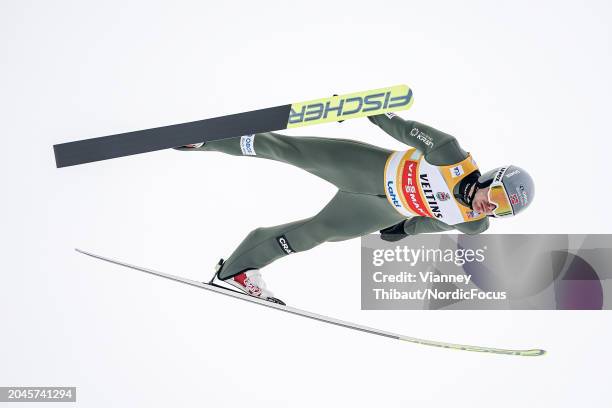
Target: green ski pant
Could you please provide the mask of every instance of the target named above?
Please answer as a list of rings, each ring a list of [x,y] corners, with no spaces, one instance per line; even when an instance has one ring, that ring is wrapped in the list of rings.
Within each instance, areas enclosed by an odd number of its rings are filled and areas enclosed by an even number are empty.
[[[302,252],[328,241],[340,241],[362,236],[396,224],[405,219],[388,203],[384,189],[384,166],[391,151],[358,141],[312,137],[295,137],[269,132],[255,135],[251,147],[256,155],[251,156],[279,161],[299,167],[335,185],[339,189],[335,195],[319,213],[309,218],[276,226],[258,228],[250,232],[226,261],[219,274],[220,279],[226,279],[246,270],[261,268],[282,257],[294,252]],[[241,136],[207,143],[197,150],[216,151],[238,156],[243,155],[241,147]]]

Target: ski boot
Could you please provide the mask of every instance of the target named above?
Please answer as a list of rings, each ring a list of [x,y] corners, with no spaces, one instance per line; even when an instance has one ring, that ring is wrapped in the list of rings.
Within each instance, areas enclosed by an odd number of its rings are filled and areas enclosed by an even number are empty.
[[[286,304],[282,301],[274,297],[272,292],[268,290],[264,281],[258,269],[253,269],[245,271],[226,279],[220,279],[218,275],[222,268],[224,263],[222,258],[215,267],[215,274],[210,284],[220,287],[222,286],[214,283],[215,280],[221,281],[234,287],[240,290],[240,292],[248,295],[282,305]]]

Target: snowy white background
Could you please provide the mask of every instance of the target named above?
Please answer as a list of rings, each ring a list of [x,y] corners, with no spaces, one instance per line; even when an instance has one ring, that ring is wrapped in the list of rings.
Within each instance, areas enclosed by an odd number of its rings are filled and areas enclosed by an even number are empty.
[[[292,305],[392,331],[439,340],[517,348],[543,347],[550,351],[545,358],[520,358],[450,351],[396,342],[291,316],[100,262],[73,252],[74,246],[194,279],[208,279],[219,256],[227,256],[252,228],[283,223],[315,214],[334,193],[334,187],[298,169],[276,163],[210,153],[159,152],[57,170],[51,145],[62,142],[182,122],[405,82],[416,93],[413,109],[402,114],[455,135],[483,169],[511,162],[530,170],[538,184],[534,206],[514,220],[494,222],[489,233],[611,233],[609,120],[611,85],[611,3],[603,1],[422,2],[258,1],[0,1],[1,230],[0,313],[0,385],[77,385],[79,407],[249,406],[262,407],[451,405],[455,407],[603,406],[608,394],[612,313],[608,312],[493,312],[359,311],[359,240],[328,244],[278,261],[264,271],[271,289]],[[404,147],[364,119],[286,132],[292,134],[351,138],[391,148]]]

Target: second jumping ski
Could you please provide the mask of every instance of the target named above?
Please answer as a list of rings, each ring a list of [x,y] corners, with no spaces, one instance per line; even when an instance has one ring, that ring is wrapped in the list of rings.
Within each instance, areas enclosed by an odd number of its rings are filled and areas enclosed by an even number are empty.
[[[217,286],[141,267],[91,253],[80,249],[76,249],[77,252],[98,259],[118,265],[189,285],[263,306],[296,315],[330,324],[375,335],[408,342],[430,346],[459,350],[497,354],[513,355],[520,356],[540,356],[545,354],[545,350],[537,349],[519,350],[467,345],[441,342],[416,338],[381,330],[318,314],[268,301]]]
[[[312,100],[190,122],[57,144],[53,146],[57,168],[82,164],[202,142],[222,139],[256,133],[266,132],[338,121],[409,109],[412,105],[413,99],[412,91],[406,84]]]

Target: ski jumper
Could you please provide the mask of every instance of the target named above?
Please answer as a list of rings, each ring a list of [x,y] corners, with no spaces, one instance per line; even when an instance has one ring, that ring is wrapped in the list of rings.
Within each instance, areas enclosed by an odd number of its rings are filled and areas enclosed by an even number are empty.
[[[474,212],[454,199],[458,184],[453,187],[453,172],[458,180],[477,168],[470,156],[462,149],[454,137],[417,122],[404,120],[392,114],[369,116],[370,121],[377,125],[394,138],[414,148],[405,152],[395,152],[357,141],[327,138],[287,136],[271,132],[207,142],[204,146],[194,149],[177,148],[183,150],[216,151],[238,156],[242,155],[275,160],[299,167],[335,185],[338,189],[337,193],[318,214],[308,218],[276,226],[258,228],[250,232],[225,262],[219,274],[219,278],[226,279],[249,269],[259,269],[284,256],[308,250],[322,243],[347,240],[399,224],[408,235],[457,229],[463,233],[476,234],[487,230],[489,223],[487,217]],[[419,185],[416,196],[411,189],[418,180]]]

